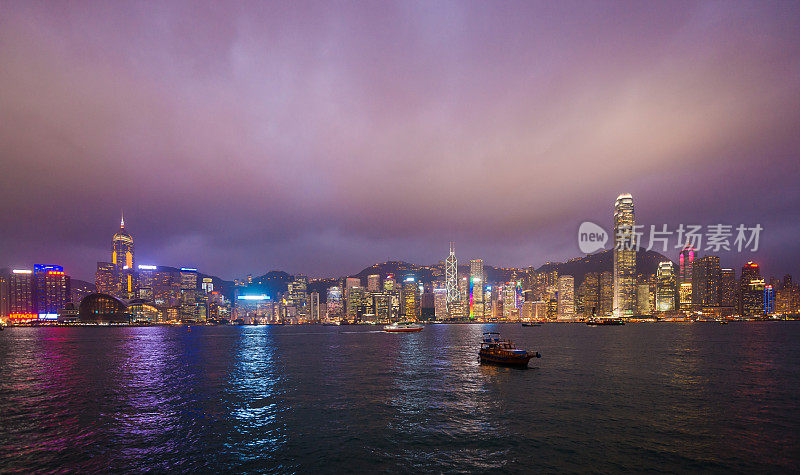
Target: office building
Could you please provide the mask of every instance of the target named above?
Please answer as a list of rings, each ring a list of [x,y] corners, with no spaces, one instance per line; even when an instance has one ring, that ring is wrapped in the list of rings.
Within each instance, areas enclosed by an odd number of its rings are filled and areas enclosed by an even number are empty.
[[[676,276],[674,270],[674,266],[671,261],[659,262],[657,273],[657,302],[656,307],[658,312],[667,312],[675,310],[676,294]]]
[[[614,209],[614,234],[615,244],[613,254],[613,270],[614,274],[613,287],[613,315],[618,316],[630,316],[635,313],[636,293],[636,246],[638,245],[634,231],[635,220],[633,200],[631,194],[622,194],[617,197]]]
[[[558,320],[571,320],[575,318],[574,280],[573,276],[569,275],[561,275],[558,279],[558,295],[557,299],[558,305]]]
[[[701,309],[705,307],[715,307],[719,306],[721,275],[720,261],[718,256],[705,256],[694,260],[693,266],[692,283],[692,304],[695,309]]]

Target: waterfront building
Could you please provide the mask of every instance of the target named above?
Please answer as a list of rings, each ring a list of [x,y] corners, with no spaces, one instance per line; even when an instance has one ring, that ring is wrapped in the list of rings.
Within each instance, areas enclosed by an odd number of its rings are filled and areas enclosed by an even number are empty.
[[[774,313],[774,291],[772,285],[765,285],[765,294],[764,301],[765,303],[764,312],[766,315],[770,315]]]
[[[392,294],[389,292],[380,292],[373,294],[374,304],[374,311],[377,321],[383,323],[391,321],[392,317]]]
[[[33,271],[33,291],[35,306],[35,312],[40,320],[56,320],[59,313],[70,300],[70,278],[64,271],[62,266],[52,265],[35,264]]]
[[[180,306],[181,318],[195,320],[200,317],[198,310],[198,274],[197,269],[193,268],[182,267],[180,270]]]
[[[9,309],[9,290],[10,272],[5,268],[0,270],[0,320],[5,320],[8,316],[10,312]]]
[[[719,299],[720,293],[721,274],[720,261],[718,256],[706,256],[694,260],[693,266],[692,283],[692,304],[695,309],[701,309],[705,307],[715,307],[720,305]]]
[[[418,283],[415,276],[411,275],[407,275],[403,280],[402,295],[402,316],[405,321],[417,321],[419,318],[420,296]]]
[[[599,276],[599,289],[600,295],[599,302],[600,306],[597,315],[600,316],[607,316],[612,314],[613,308],[613,272],[601,272]]]
[[[751,261],[743,267],[739,282],[739,295],[738,310],[740,315],[744,317],[758,317],[763,316],[765,309],[765,283],[761,276],[759,265]]]
[[[558,296],[557,300],[558,304],[558,320],[570,320],[574,319],[575,315],[574,284],[574,277],[571,275],[561,275],[558,279]]]
[[[473,318],[481,319],[485,316],[484,287],[486,282],[484,274],[484,267],[482,259],[470,259],[470,292],[469,296],[470,306],[470,316]]]
[[[576,314],[584,318],[591,317],[595,313],[599,313],[600,289],[600,283],[599,274],[595,272],[590,272],[585,275],[583,282],[578,287],[576,294]]]
[[[650,283],[639,283],[637,286],[637,313],[640,315],[650,315],[652,310],[650,305],[651,299]]]
[[[613,315],[618,316],[629,316],[635,314],[636,290],[636,248],[637,244],[634,232],[635,219],[633,199],[630,194],[622,194],[617,197],[614,208],[614,234],[615,244],[613,254],[613,270],[614,274],[613,287]]]
[[[309,299],[309,308],[308,317],[309,321],[317,323],[320,322],[320,297],[318,292],[311,292]]]
[[[330,322],[336,322],[341,318],[343,309],[342,291],[340,287],[336,286],[332,286],[327,289],[326,301],[327,303],[327,320]]]
[[[736,282],[735,269],[731,268],[722,268],[720,272],[719,299],[720,306],[727,307],[732,309],[736,307],[736,289],[737,285]]]
[[[361,315],[361,312],[365,295],[365,288],[358,286],[353,286],[347,289],[345,303],[346,301],[346,316],[347,320],[354,322],[358,321]]]
[[[458,273],[457,260],[454,248],[454,244],[452,241],[450,244],[449,254],[445,261],[445,280],[446,302],[449,313],[453,314],[453,304],[460,300],[458,286]]]
[[[675,310],[676,288],[676,277],[672,261],[665,261],[658,264],[657,279],[657,311],[662,312],[667,312]]]
[[[11,322],[24,322],[37,319],[38,316],[36,312],[33,289],[33,273],[31,269],[13,269],[9,277],[8,292],[8,306],[9,310],[8,319]]]
[[[694,303],[694,298],[692,294],[693,278],[693,269],[695,260],[697,256],[697,252],[691,243],[687,243],[679,254],[678,261],[678,276],[677,283],[683,294],[689,293],[680,299],[680,308],[687,309]],[[681,284],[690,284],[687,288]]]
[[[447,294],[447,288],[437,288],[433,290],[434,302],[434,315],[436,320],[444,320],[448,317]]]

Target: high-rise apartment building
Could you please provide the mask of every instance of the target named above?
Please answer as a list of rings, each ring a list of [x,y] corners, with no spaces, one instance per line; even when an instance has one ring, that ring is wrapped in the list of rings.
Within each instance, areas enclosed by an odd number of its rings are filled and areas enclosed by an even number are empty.
[[[635,313],[636,293],[636,246],[638,245],[634,232],[635,221],[633,200],[631,194],[622,194],[617,197],[614,209],[614,237],[615,241],[613,270],[614,274],[613,287],[613,315],[618,316],[630,316]]]

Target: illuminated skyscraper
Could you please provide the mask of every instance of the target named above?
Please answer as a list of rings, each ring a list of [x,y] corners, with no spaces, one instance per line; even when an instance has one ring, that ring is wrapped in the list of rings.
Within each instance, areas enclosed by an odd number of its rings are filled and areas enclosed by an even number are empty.
[[[469,297],[470,305],[470,317],[482,319],[485,315],[484,294],[483,290],[486,283],[484,273],[483,259],[470,259],[470,293]]]
[[[749,261],[743,268],[740,278],[739,285],[739,301],[738,305],[740,315],[746,317],[758,317],[763,316],[765,309],[765,283],[761,276],[758,264]]]
[[[676,293],[676,277],[672,261],[665,261],[658,264],[657,279],[657,310],[661,312],[673,311],[675,309]]]
[[[735,270],[732,268],[721,268],[719,306],[732,308],[736,308],[736,287]]]
[[[704,307],[715,306],[719,305],[721,273],[719,256],[706,256],[701,258],[694,260],[692,279],[692,304],[696,309],[700,309]]]
[[[585,275],[584,280],[577,289],[577,294],[578,308],[576,313],[583,317],[589,317],[593,316],[593,311],[596,315],[600,313],[600,294],[599,275],[595,272],[590,272]]]
[[[459,301],[458,281],[457,270],[457,260],[454,249],[454,243],[451,241],[449,255],[445,261],[445,284],[446,302],[448,309],[454,303]]]
[[[419,317],[419,305],[420,301],[419,296],[419,287],[415,276],[409,275],[403,279],[402,294],[402,316],[407,321],[417,321]]]
[[[367,290],[370,292],[376,292],[380,291],[380,275],[375,274],[367,276]]]
[[[124,216],[122,216],[120,224],[120,230],[113,236],[112,245],[112,263],[120,267],[126,267],[129,269],[134,269],[134,244],[132,236],[125,230]]]
[[[336,286],[328,287],[326,299],[327,303],[326,307],[327,311],[328,321],[337,321],[342,316],[343,310],[342,292],[340,287]]]
[[[312,292],[309,297],[309,313],[308,320],[314,322],[320,322],[320,309],[319,292]]]
[[[575,318],[574,280],[573,276],[569,275],[562,275],[558,277],[558,296],[557,300],[558,310],[557,314],[559,320],[563,319],[568,320]]]
[[[434,303],[434,315],[436,320],[442,320],[446,319],[448,315],[447,308],[447,289],[439,288],[433,289]]]
[[[636,239],[634,233],[635,220],[633,200],[631,194],[622,194],[616,198],[614,213],[614,237],[615,241],[613,270],[614,274],[613,283],[613,315],[618,316],[629,316],[635,314],[636,292]]]
[[[33,271],[35,306],[40,319],[47,320],[56,320],[58,314],[70,300],[70,277],[65,273],[62,266],[36,264]]]
[[[599,290],[600,294],[599,303],[599,308],[597,314],[599,316],[606,316],[611,315],[613,308],[613,272],[601,272],[599,278]]]
[[[16,320],[23,321],[37,318],[35,307],[33,288],[33,279],[32,270],[28,269],[13,269],[9,279],[9,288],[8,292],[9,320]]]
[[[182,318],[191,319],[196,319],[199,317],[197,305],[198,287],[198,276],[197,269],[184,267],[180,269],[180,284],[181,306],[181,314]]]

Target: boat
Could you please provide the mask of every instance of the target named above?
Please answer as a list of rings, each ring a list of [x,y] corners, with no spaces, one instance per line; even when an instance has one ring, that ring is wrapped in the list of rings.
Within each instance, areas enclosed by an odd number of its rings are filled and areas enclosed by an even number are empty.
[[[523,322],[521,325],[524,327],[538,327],[542,325],[539,323],[527,322]]]
[[[619,318],[601,318],[597,319],[588,320],[585,324],[592,326],[615,325],[625,325],[625,321]]]
[[[408,322],[399,322],[383,326],[383,332],[421,332],[424,326],[416,323]]]
[[[514,367],[526,368],[530,359],[535,357],[540,359],[541,355],[537,352],[529,352],[523,349],[516,348],[511,340],[501,338],[498,332],[484,332],[479,353],[479,359],[481,364],[491,364]]]

